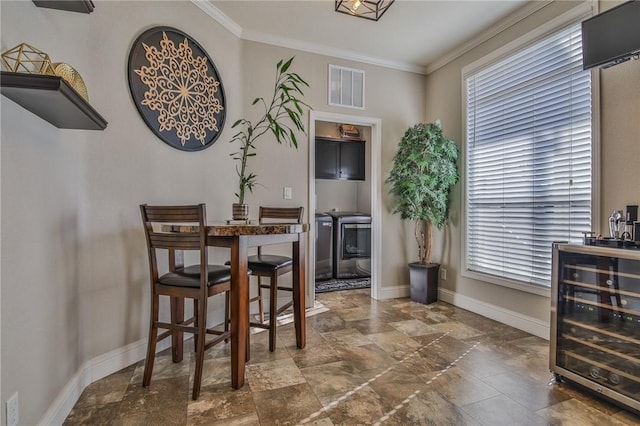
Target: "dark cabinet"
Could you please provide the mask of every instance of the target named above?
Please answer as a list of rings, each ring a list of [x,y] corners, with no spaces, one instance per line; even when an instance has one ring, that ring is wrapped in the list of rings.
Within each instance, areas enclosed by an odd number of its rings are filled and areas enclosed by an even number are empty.
[[[358,180],[365,180],[365,141],[359,140],[350,140],[316,137],[316,158],[315,162],[316,174],[317,179]]]

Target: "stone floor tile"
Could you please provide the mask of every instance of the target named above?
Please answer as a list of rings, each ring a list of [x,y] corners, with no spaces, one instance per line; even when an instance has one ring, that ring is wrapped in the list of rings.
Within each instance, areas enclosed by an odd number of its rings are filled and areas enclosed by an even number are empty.
[[[607,415],[588,405],[575,399],[570,399],[552,406],[536,411],[537,414],[553,424],[560,424],[563,426],[574,426],[597,425],[618,426],[629,425],[622,420],[617,419]]]
[[[437,329],[429,325],[422,321],[414,319],[402,321],[394,322],[388,324],[392,327],[408,336],[412,336],[412,337],[432,334],[440,332]]]
[[[197,401],[189,400],[187,410],[187,424],[192,425],[211,424],[209,423],[225,420],[231,421],[234,419],[238,420],[248,417],[258,418],[250,387],[246,386],[238,390],[234,390],[227,383],[223,384],[202,387],[200,396]]]
[[[273,390],[298,384],[305,383],[305,379],[295,362],[290,358],[286,358],[268,362],[247,365],[246,374],[246,379],[250,382],[251,388],[254,392]]]
[[[187,418],[187,406],[191,393],[191,389],[188,385],[188,376],[176,377],[152,381],[149,387],[143,388],[141,384],[131,384],[122,400],[118,414],[114,421],[115,425],[165,424],[182,425],[186,424]]]
[[[277,347],[275,352],[268,351],[268,333],[260,332],[251,334],[251,359],[247,365],[245,387],[234,391],[230,385],[230,344],[220,344],[206,351],[200,399],[190,400],[194,367],[192,339],[185,342],[185,359],[179,364],[172,363],[169,349],[157,354],[150,388],[141,388],[144,360],[95,382],[86,388],[66,420],[65,425],[261,425],[292,425],[308,420],[305,424],[315,426],[382,424],[386,426],[413,425],[519,425],[538,424],[594,426],[640,424],[640,417],[568,382],[556,383],[548,365],[548,341],[443,302],[424,305],[405,298],[378,302],[369,298],[369,289],[318,294],[317,308],[307,317],[306,348],[297,349],[294,326],[284,316],[277,327]]]
[[[436,378],[429,373],[421,376],[427,381],[433,380],[434,389],[444,396],[448,400],[459,407],[485,399],[499,395],[498,391],[480,380],[467,374],[462,370],[456,367],[452,367],[445,373]]]
[[[371,381],[368,386],[381,396],[387,405],[393,407],[399,404],[410,395],[417,391],[424,392],[430,389],[430,386],[425,383],[425,381],[401,364],[400,364],[378,377],[374,376],[375,380]]]
[[[367,337],[374,343],[396,360],[402,360],[413,353],[422,346],[422,345],[410,337],[398,331],[394,330],[394,331],[372,334]]]
[[[83,392],[75,408],[83,408],[92,407],[98,405],[103,405],[115,402],[119,402],[123,399],[137,365],[132,365],[120,371],[110,375],[89,385]]]
[[[323,397],[331,395],[347,393],[368,380],[365,376],[361,375],[352,365],[344,361],[340,361],[322,365],[300,369],[302,373],[314,392],[319,397]]]
[[[535,413],[512,400],[504,395],[497,395],[497,396],[479,401],[463,406],[463,410],[483,425],[502,426],[511,426],[515,425],[524,426],[544,426],[548,424],[546,420]]]
[[[193,347],[189,344],[185,344],[185,350],[182,361],[178,363],[173,362],[170,353],[164,352],[155,356],[151,379],[151,381],[184,376],[189,376],[190,372],[191,352],[187,349]],[[130,378],[130,384],[141,384],[144,371],[144,362],[138,364]]]
[[[361,372],[376,369],[378,369],[383,366],[388,366],[394,363],[395,361],[392,357],[379,347],[372,343],[373,344],[362,346],[347,346],[339,348],[336,348],[336,350],[343,360],[351,365],[357,370]]]
[[[253,396],[257,409],[259,420],[261,425],[295,425],[322,408],[320,402],[307,383],[303,383],[285,387],[274,390],[254,391]],[[323,412],[313,419],[319,420],[328,416]]]
[[[113,424],[120,408],[121,401],[99,405],[86,405],[82,407],[75,406],[67,417],[63,424],[65,426],[88,425],[109,425]]]
[[[368,337],[357,330],[352,328],[347,328],[339,330],[322,333],[322,335],[328,343],[334,347],[351,346],[360,346],[369,345],[373,342]]]
[[[504,395],[522,406],[534,411],[554,405],[570,398],[565,394],[559,389],[553,386],[546,384],[541,384],[526,376],[511,372],[484,377],[482,381],[497,390]]]
[[[433,426],[479,426],[480,424],[469,415],[444,398],[439,393],[432,391],[418,393],[393,414],[385,413],[390,418],[381,424],[388,426],[405,426],[410,425],[420,426],[424,425]]]
[[[335,425],[355,425],[362,424],[371,425],[377,421],[388,411],[392,408],[390,405],[386,404],[380,396],[368,386],[355,393],[350,397],[343,400],[333,407],[327,410],[327,415]],[[326,406],[338,398],[324,398],[322,404]]]

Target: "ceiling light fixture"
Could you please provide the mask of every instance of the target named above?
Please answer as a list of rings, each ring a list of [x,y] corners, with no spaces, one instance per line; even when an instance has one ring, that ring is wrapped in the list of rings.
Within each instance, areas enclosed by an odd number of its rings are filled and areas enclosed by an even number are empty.
[[[371,20],[378,21],[395,0],[335,0],[335,11]]]

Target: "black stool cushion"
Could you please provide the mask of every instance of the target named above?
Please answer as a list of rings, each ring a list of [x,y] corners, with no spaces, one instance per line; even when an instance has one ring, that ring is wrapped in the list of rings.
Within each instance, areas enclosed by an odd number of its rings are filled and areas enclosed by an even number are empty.
[[[178,269],[174,272],[170,272],[163,275],[158,280],[160,284],[169,286],[186,287],[191,287],[196,288],[200,286],[200,265],[193,265],[187,267]],[[223,283],[231,280],[231,273],[229,267],[220,265],[208,265],[208,285],[211,286]]]
[[[293,260],[290,257],[274,255],[266,255],[255,255],[249,256],[248,261],[248,267],[253,271],[271,271],[290,266],[293,264]]]

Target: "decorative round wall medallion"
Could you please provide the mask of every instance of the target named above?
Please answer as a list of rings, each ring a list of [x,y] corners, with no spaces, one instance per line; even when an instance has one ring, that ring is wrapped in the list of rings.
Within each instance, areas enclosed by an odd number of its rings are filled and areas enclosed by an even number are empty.
[[[133,100],[143,120],[160,139],[174,148],[186,151],[195,151],[204,149],[210,146],[216,141],[223,129],[226,112],[226,104],[222,82],[213,62],[203,48],[194,40],[183,32],[171,27],[154,27],[141,34],[134,43],[129,54],[128,73],[129,85]]]

